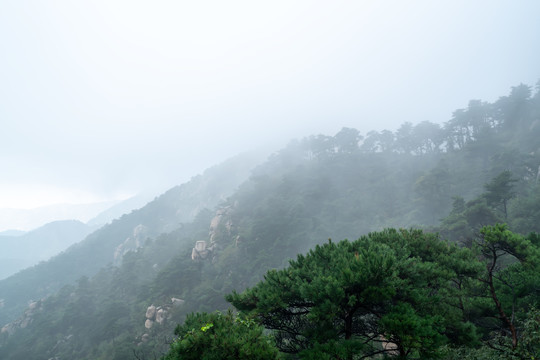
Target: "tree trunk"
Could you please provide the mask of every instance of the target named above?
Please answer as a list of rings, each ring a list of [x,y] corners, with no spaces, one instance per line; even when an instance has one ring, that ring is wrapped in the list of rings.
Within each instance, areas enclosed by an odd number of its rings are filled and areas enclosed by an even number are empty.
[[[494,253],[494,258],[491,266],[488,265],[488,282],[490,290],[491,296],[495,304],[501,318],[504,323],[506,324],[510,331],[512,336],[512,348],[514,351],[517,347],[518,342],[517,333],[516,329],[513,323],[508,317],[504,311],[500,302],[496,294],[493,282],[493,272],[496,262],[497,257]]]

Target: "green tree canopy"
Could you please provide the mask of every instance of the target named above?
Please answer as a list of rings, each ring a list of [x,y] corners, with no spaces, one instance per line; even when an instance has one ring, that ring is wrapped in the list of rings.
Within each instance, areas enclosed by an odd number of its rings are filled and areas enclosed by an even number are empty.
[[[336,243],[331,241],[310,251],[307,255],[299,255],[286,269],[269,271],[262,282],[241,294],[234,292],[226,298],[239,310],[256,315],[265,327],[274,331],[278,347],[285,353],[299,353],[306,359],[322,353],[335,358],[352,358],[353,355],[373,356],[377,354],[398,355],[402,358],[433,358],[439,346],[447,342],[470,343],[475,341],[475,329],[464,320],[460,305],[461,289],[454,284],[480,272],[479,264],[468,249],[461,249],[442,241],[435,235],[416,230],[388,230],[372,233],[352,242],[346,240]]]
[[[218,312],[212,313],[195,313],[188,315],[184,324],[176,327],[175,334],[179,337],[171,344],[170,351],[162,360],[223,360],[227,359],[234,360],[268,360],[279,359],[280,355],[271,338],[263,334],[263,329],[252,320],[242,317],[237,317],[229,310],[226,314]]]
[[[502,172],[488,183],[484,186],[486,191],[484,195],[487,201],[488,205],[501,209],[504,215],[506,220],[508,216],[507,205],[509,200],[513,198],[516,194],[514,190],[513,191],[514,184],[517,180],[512,178],[512,173],[507,170]]]

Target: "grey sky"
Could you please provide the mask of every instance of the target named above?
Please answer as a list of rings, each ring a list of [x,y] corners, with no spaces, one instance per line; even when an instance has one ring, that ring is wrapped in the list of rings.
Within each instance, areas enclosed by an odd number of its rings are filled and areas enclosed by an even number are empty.
[[[456,108],[465,107],[470,99],[493,101],[521,82],[533,85],[540,77],[540,1],[533,1],[212,1],[54,1],[6,0],[0,2],[0,207],[29,207],[59,202],[82,203],[121,197],[147,189],[162,189],[184,181],[205,168],[243,150],[262,145],[279,146],[293,138],[318,133],[335,134],[342,126],[355,127],[363,133],[373,129],[396,129],[403,121],[447,121]]]

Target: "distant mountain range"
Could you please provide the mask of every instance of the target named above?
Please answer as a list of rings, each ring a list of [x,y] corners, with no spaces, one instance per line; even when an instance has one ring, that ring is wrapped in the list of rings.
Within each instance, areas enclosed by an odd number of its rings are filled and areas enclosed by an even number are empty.
[[[0,279],[3,279],[25,268],[46,260],[64,250],[71,245],[82,240],[87,235],[96,228],[88,225],[76,220],[63,220],[49,223],[35,230],[20,235],[4,235],[0,236]]]
[[[0,278],[0,325],[15,319],[32,299],[44,298],[50,295],[66,284],[72,283],[82,276],[92,276],[102,267],[108,264],[120,264],[125,253],[138,248],[144,244],[146,240],[179,228],[183,224],[192,222],[198,214],[208,212],[234,192],[240,184],[249,177],[251,169],[261,161],[261,154],[243,154],[207,170],[201,175],[194,176],[189,182],[171,189],[139,209],[124,214],[101,228],[86,225],[76,221],[70,224],[80,228],[77,236],[64,234],[67,241],[55,250],[57,255],[47,261],[36,264],[6,278]],[[32,251],[27,243],[19,241],[19,252]],[[35,244],[43,244],[49,241],[39,241],[41,230],[29,234],[35,233]],[[9,237],[11,241],[26,239],[26,234],[18,237]],[[116,207],[109,210],[109,215],[115,214],[122,209]],[[54,226],[67,226],[70,222],[56,222]],[[9,257],[0,252],[0,258],[13,258],[13,252]],[[105,213],[96,219],[110,219]],[[54,227],[52,223],[42,228]],[[99,222],[95,219],[89,222]]]
[[[99,203],[85,204],[58,204],[30,209],[0,208],[0,231],[13,230],[26,231],[30,231],[54,221],[63,220],[78,220],[85,223],[95,217],[99,214],[115,205],[120,203],[120,201],[108,201]]]
[[[18,230],[6,230],[0,232],[0,236],[20,236],[26,233],[26,231]]]
[[[31,209],[0,209],[0,221],[5,223],[10,219],[14,219],[13,228],[21,227],[25,228],[31,224],[40,223],[46,219],[62,219],[48,222],[30,231],[14,230],[7,230],[0,232],[0,280],[12,275],[21,270],[47,260],[65,250],[70,246],[80,241],[93,231],[128,212],[141,207],[149,201],[149,196],[133,196],[127,200],[75,205],[61,204]],[[84,219],[86,223],[79,220]],[[95,214],[99,209],[99,214]]]

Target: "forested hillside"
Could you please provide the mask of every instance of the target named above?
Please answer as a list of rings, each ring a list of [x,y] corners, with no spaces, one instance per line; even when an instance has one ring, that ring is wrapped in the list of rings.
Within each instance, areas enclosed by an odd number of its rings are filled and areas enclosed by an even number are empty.
[[[49,223],[39,228],[21,235],[11,236],[0,236],[0,244],[3,250],[0,256],[0,280],[8,277],[18,271],[36,264],[41,261],[45,261],[71,245],[80,241],[86,237],[90,232],[96,228],[74,220],[66,220]]]
[[[49,260],[22,271],[0,282],[0,324],[5,324],[18,318],[30,302],[49,296],[67,284],[72,284],[82,276],[92,276],[108,263],[118,265],[122,262],[123,254],[144,245],[145,241],[178,228],[181,224],[191,222],[200,211],[214,207],[234,191],[237,186],[248,177],[250,170],[258,160],[258,155],[244,154],[207,170],[204,174],[193,177],[189,182],[171,189],[142,208],[131,212],[90,234],[85,239]]]
[[[207,187],[203,177],[174,189],[143,208],[97,231],[83,242],[49,262],[0,282],[1,305],[4,326],[0,335],[1,359],[154,359],[166,354],[174,337],[173,331],[191,312],[211,312],[231,307],[225,296],[243,313],[239,315],[192,315],[176,332],[180,340],[173,343],[168,359],[179,359],[184,350],[201,358],[204,351],[216,351],[209,359],[225,355],[204,334],[240,333],[258,342],[263,333],[259,326],[275,331],[263,358],[318,358],[313,355],[326,353],[328,358],[358,358],[382,354],[404,358],[466,357],[491,358],[517,355],[518,341],[520,346],[534,340],[535,305],[540,294],[530,289],[540,288],[538,237],[540,218],[540,82],[533,92],[528,85],[519,85],[492,104],[472,99],[466,108],[454,111],[450,120],[440,124],[428,122],[402,124],[396,131],[366,132],[346,127],[334,135],[316,135],[294,141],[256,167],[239,187],[239,162],[220,165],[218,174]],[[114,262],[114,252],[141,223],[144,235],[138,245],[125,250],[122,261]],[[289,318],[299,326],[293,337],[286,330],[287,313],[305,307],[307,316]],[[343,281],[331,289],[311,288],[306,284],[319,278],[322,283],[335,277]],[[63,276],[62,282],[39,284],[50,267]],[[352,315],[338,321],[327,314],[337,314],[345,308]],[[102,253],[100,262],[88,262],[84,253]],[[538,349],[531,345],[525,357],[538,359]],[[268,285],[274,277],[285,284],[280,289]],[[340,298],[341,288],[351,292],[349,298]],[[388,230],[384,228],[418,228],[424,230]],[[10,295],[27,288],[25,296]],[[286,307],[298,295],[299,304]],[[430,232],[439,232],[450,244]],[[370,275],[360,279],[354,277],[363,272]],[[207,192],[219,185],[221,191]],[[495,297],[502,306],[492,305]],[[22,315],[28,300],[33,300]],[[486,264],[493,267],[485,274]],[[436,304],[433,299],[447,299]]]

